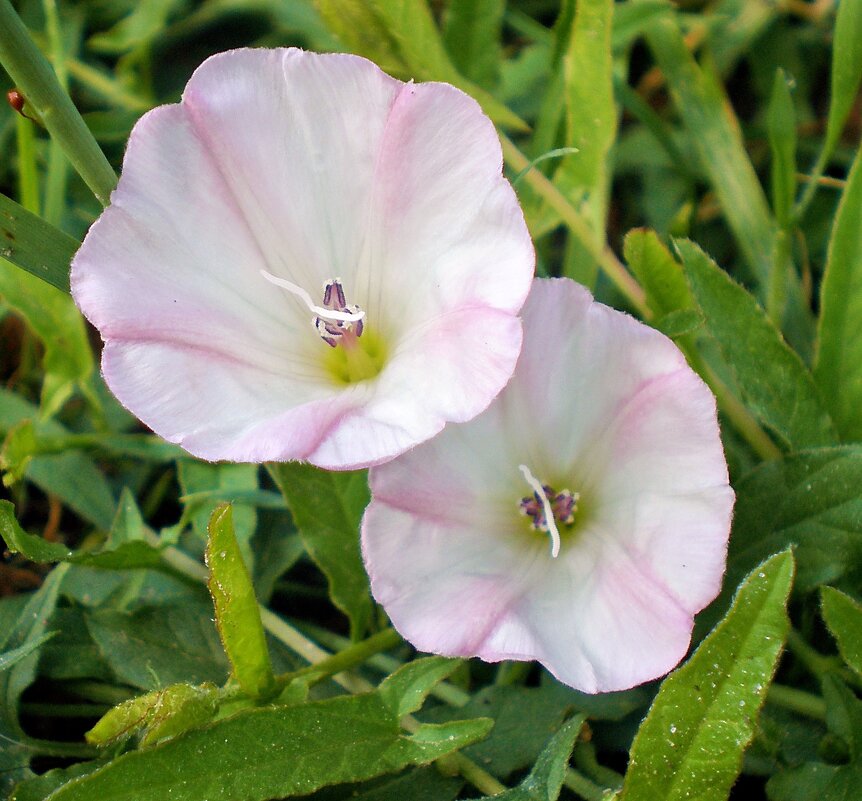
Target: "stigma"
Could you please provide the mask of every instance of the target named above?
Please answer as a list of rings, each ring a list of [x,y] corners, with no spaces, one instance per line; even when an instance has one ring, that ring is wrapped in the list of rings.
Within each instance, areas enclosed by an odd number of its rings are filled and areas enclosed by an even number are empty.
[[[261,269],[260,273],[267,281],[288,291],[300,299],[315,316],[312,321],[313,326],[324,341],[332,347],[342,344],[349,348],[362,333],[365,313],[358,305],[348,305],[340,278],[329,279],[324,286],[322,305],[316,305],[307,291],[294,283]]]
[[[538,481],[526,465],[521,464],[519,468],[528,484],[533,489],[533,493],[520,499],[519,510],[521,514],[531,519],[530,526],[535,530],[547,533],[551,540],[551,555],[555,558],[559,555],[561,542],[558,524],[570,525],[574,522],[579,494],[567,489],[556,491],[551,487]]]

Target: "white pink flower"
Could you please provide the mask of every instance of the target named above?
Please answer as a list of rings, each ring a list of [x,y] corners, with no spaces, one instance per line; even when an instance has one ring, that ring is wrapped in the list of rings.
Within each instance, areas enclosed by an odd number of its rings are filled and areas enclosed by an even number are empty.
[[[435,435],[449,421],[468,421],[486,407],[512,374],[522,340],[518,313],[529,290],[535,256],[514,192],[502,176],[501,149],[492,124],[469,97],[447,84],[402,84],[360,57],[275,50],[236,50],[210,58],[192,75],[179,104],[160,107],[145,115],[134,128],[113,202],[91,229],[72,265],[74,299],[105,339],[102,367],[107,383],[123,404],[160,435],[202,458],[247,461],[303,459],[323,467],[342,469],[380,463]]]
[[[422,651],[497,661],[538,659],[560,680],[587,693],[624,689],[665,674],[687,653],[695,614],[718,594],[723,573],[733,503],[712,395],[668,338],[630,317],[594,301],[586,290],[567,280],[537,279],[524,310],[524,346],[513,379],[488,410],[468,424],[447,427],[439,436],[369,473],[373,499],[362,522],[363,552],[375,595],[400,633]]]

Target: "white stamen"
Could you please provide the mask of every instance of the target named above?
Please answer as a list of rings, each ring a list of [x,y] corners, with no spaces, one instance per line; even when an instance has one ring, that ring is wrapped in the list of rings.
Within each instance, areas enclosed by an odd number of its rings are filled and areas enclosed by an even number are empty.
[[[551,554],[553,558],[558,557],[560,551],[561,543],[560,535],[557,528],[551,505],[543,486],[534,476],[526,465],[520,464],[519,468],[527,482],[532,488],[541,501],[548,527],[548,532],[551,538]]]
[[[366,314],[363,310],[356,312],[344,312],[328,309],[314,304],[308,292],[298,285],[274,275],[261,268],[260,273],[268,281],[287,290],[301,299],[314,314],[321,318],[334,321],[353,322],[361,320]]]

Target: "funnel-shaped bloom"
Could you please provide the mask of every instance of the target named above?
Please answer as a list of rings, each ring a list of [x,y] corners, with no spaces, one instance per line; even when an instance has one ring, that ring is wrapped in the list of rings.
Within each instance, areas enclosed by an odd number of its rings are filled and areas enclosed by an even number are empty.
[[[501,149],[493,125],[470,98],[448,84],[402,84],[360,57],[275,50],[236,50],[210,58],[192,75],[179,104],[160,107],[145,115],[133,130],[113,202],[91,229],[72,265],[73,297],[104,338],[103,374],[120,401],[162,436],[202,458],[247,461],[302,459],[323,467],[348,468],[382,462],[439,432],[446,422],[469,420],[485,408],[510,377],[522,342],[518,313],[530,286],[535,255],[514,192],[502,175]]]
[[[684,656],[690,641],[694,615],[718,594],[723,573],[733,500],[718,430],[714,398],[670,339],[626,315],[593,301],[588,291],[568,280],[536,280],[524,310],[524,347],[513,378],[489,409],[470,423],[449,427],[433,440],[370,472],[372,500],[363,520],[363,551],[376,599],[382,603],[399,632],[420,650],[455,656],[478,656],[488,661],[537,659],[562,681],[587,693],[625,689],[664,674]]]

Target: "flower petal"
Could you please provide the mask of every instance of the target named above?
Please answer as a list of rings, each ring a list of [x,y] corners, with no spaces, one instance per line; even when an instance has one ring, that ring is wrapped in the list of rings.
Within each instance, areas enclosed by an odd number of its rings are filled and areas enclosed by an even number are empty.
[[[694,614],[716,596],[723,572],[733,503],[711,394],[669,340],[630,317],[594,302],[588,292],[570,281],[537,279],[524,310],[524,346],[513,378],[487,411],[463,426],[450,426],[433,440],[370,472],[372,500],[362,524],[363,552],[376,595],[400,632],[422,650],[487,659],[537,658],[562,681],[587,692],[624,689],[664,674],[682,658],[689,644]],[[558,491],[567,489],[581,494],[572,530],[563,526],[560,557],[551,557],[549,540],[517,515],[520,500],[533,492],[518,474],[521,463]]]
[[[341,54],[323,55],[280,49],[232,51],[209,59],[194,73],[179,105],[162,107],[144,116],[133,132],[112,204],[91,229],[73,263],[72,282],[75,300],[107,341],[103,371],[119,399],[156,432],[204,458],[243,460],[305,459],[337,470],[385,461],[433,435],[448,421],[466,419],[483,410],[511,375],[520,345],[520,325],[515,316],[528,290],[533,263],[532,247],[514,193],[502,176],[499,146],[492,124],[469,97],[447,86],[401,84],[364,59]],[[313,327],[314,315],[299,297],[264,280],[264,270],[315,296],[329,279],[342,278],[349,301],[366,311],[365,326],[378,329],[393,357],[376,379],[340,386],[325,367],[327,348]],[[429,369],[447,380],[430,380]]]

